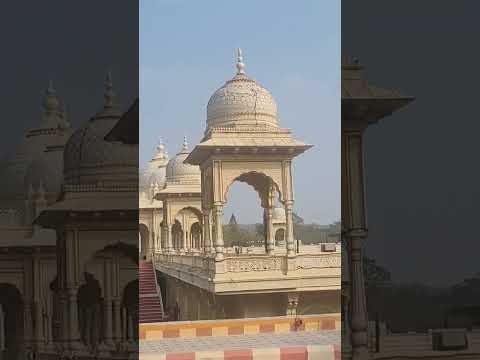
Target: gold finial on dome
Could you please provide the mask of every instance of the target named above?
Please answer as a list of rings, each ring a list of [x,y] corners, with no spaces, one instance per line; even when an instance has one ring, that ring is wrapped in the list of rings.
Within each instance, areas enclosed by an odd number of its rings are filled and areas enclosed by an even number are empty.
[[[237,74],[245,74],[244,67],[245,69],[245,65],[243,62],[243,57],[241,48],[238,48],[237,51],[237,65],[236,63],[237,70]]]

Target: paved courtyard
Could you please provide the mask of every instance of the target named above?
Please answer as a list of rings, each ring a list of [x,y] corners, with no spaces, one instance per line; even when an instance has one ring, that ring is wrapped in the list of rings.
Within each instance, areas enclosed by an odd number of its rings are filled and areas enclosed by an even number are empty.
[[[140,353],[169,353],[207,351],[236,350],[245,349],[287,347],[315,345],[327,345],[340,344],[341,334],[341,330],[301,331],[294,333],[263,333],[252,335],[212,336],[189,338],[176,338],[157,340],[146,340],[140,342]]]

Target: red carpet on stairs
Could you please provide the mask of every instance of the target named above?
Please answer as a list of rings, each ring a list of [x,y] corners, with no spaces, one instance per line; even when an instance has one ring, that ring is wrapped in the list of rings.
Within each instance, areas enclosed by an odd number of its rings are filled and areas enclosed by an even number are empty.
[[[140,261],[139,268],[139,308],[140,312],[139,317],[139,322],[142,323],[156,322],[165,321],[161,299],[161,295],[156,285],[156,278],[152,262],[148,261]]]

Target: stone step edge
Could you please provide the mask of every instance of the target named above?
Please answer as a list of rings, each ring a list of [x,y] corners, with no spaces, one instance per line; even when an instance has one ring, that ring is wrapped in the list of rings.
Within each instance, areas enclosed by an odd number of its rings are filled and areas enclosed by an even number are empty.
[[[157,293],[140,293],[139,296],[139,298],[155,297],[157,298],[159,297]]]
[[[139,360],[193,360],[198,359],[221,360],[262,360],[266,359],[273,360],[288,359],[290,358],[298,360],[341,360],[341,353],[339,344],[332,345],[316,345],[298,346],[242,349],[234,350],[208,351],[182,352],[170,352],[166,353],[156,352],[139,352]]]

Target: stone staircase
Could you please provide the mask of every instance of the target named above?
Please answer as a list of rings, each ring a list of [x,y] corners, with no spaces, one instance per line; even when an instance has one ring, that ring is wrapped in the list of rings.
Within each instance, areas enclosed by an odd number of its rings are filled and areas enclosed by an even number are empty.
[[[157,281],[155,271],[151,261],[145,261],[141,260],[139,266],[139,276],[140,280],[139,289],[139,323],[148,323],[165,321],[165,317],[161,295],[161,294],[157,285]]]

